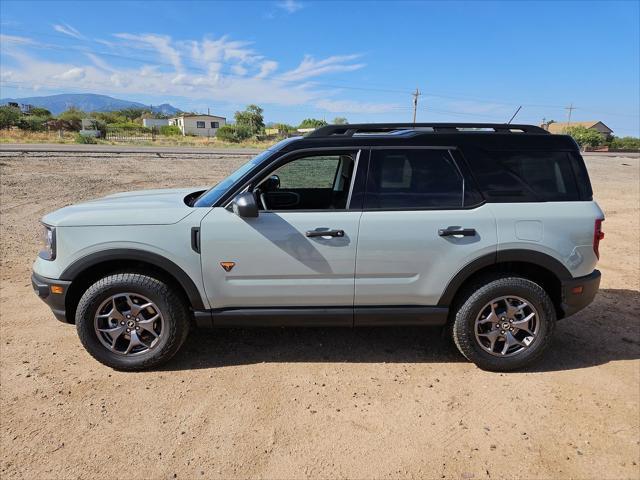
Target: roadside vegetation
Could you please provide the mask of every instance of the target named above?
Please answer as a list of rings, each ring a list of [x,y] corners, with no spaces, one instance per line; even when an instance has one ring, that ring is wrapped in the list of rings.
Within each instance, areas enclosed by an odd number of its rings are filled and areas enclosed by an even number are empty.
[[[640,138],[628,136],[622,137],[605,137],[595,130],[587,128],[581,125],[567,127],[563,133],[572,136],[581,149],[597,150],[597,149],[617,151],[640,151]],[[553,120],[549,123],[555,123]]]
[[[265,124],[262,108],[256,105],[250,105],[234,114],[234,122],[220,127],[215,137],[183,136],[179,127],[171,125],[149,128],[143,127],[143,120],[151,118],[160,119],[168,116],[141,109],[126,109],[108,112],[84,112],[72,107],[56,116],[44,108],[32,108],[28,113],[22,112],[18,107],[0,106],[0,143],[114,144],[124,144],[201,147],[213,146],[222,148],[229,147],[264,148],[284,138],[301,134],[300,129],[312,129],[327,125],[327,121],[311,118],[305,119],[297,126],[280,123]],[[91,129],[99,131],[97,136],[81,134],[83,119],[91,119]],[[334,118],[334,123],[348,123],[345,117]]]

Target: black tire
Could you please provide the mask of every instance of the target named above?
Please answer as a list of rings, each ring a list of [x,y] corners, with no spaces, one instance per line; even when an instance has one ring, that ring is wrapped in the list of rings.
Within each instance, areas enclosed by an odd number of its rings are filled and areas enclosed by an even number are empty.
[[[538,359],[550,344],[556,321],[556,312],[550,297],[542,287],[533,281],[524,278],[504,275],[500,276],[487,277],[475,283],[465,290],[455,308],[456,313],[452,326],[452,333],[453,339],[459,351],[469,360],[474,363],[480,368],[492,371],[511,371],[528,366]],[[502,357],[493,355],[482,348],[475,336],[475,322],[483,307],[496,298],[510,295],[519,296],[537,309],[540,325],[535,341],[526,349],[512,356]]]
[[[169,360],[175,355],[184,342],[188,334],[190,325],[190,315],[185,301],[165,283],[148,275],[133,273],[118,273],[104,277],[89,287],[80,299],[76,312],[76,328],[81,342],[85,348],[96,360],[116,370],[133,371],[151,368]],[[164,324],[156,346],[152,349],[134,356],[119,354],[111,351],[100,342],[94,327],[94,318],[100,305],[111,296],[122,292],[129,292],[145,296],[158,307],[162,315]]]

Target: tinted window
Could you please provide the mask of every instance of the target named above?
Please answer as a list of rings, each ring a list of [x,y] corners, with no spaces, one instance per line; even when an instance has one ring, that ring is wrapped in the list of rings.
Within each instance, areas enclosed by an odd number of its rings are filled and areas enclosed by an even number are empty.
[[[567,153],[563,152],[535,151],[524,151],[512,152],[490,152],[490,156],[495,160],[495,167],[478,173],[485,185],[488,197],[512,197],[515,201],[522,199],[533,201],[577,200],[579,196],[572,168]]]
[[[320,188],[329,189],[333,187],[337,169],[340,159],[338,155],[332,156],[319,156],[302,158],[291,162],[277,169],[274,173],[280,177],[280,189]]]
[[[197,128],[205,128],[205,122],[203,121],[199,121],[195,122],[197,123]]]
[[[463,179],[447,150],[419,149],[372,150],[365,202],[365,208],[392,208],[396,209],[429,208],[455,208],[463,206]]]

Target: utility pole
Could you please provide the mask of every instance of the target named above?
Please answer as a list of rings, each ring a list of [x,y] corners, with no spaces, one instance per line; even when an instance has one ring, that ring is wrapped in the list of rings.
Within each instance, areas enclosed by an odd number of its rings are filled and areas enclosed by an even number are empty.
[[[568,110],[568,114],[567,129],[570,125],[572,112],[575,108],[573,105],[573,103],[572,102],[569,107],[565,107],[566,110]]]
[[[415,126],[416,120],[417,107],[418,103],[418,98],[421,94],[418,88],[416,88],[416,91],[412,94],[413,98],[413,123]]]

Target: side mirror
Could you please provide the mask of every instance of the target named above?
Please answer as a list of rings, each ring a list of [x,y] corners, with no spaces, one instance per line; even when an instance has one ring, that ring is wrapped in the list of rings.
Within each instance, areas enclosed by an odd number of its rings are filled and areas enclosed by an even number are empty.
[[[236,196],[232,203],[232,208],[234,213],[239,216],[244,218],[253,217],[258,217],[258,206],[256,202],[254,194],[251,192],[246,192],[240,194]]]

